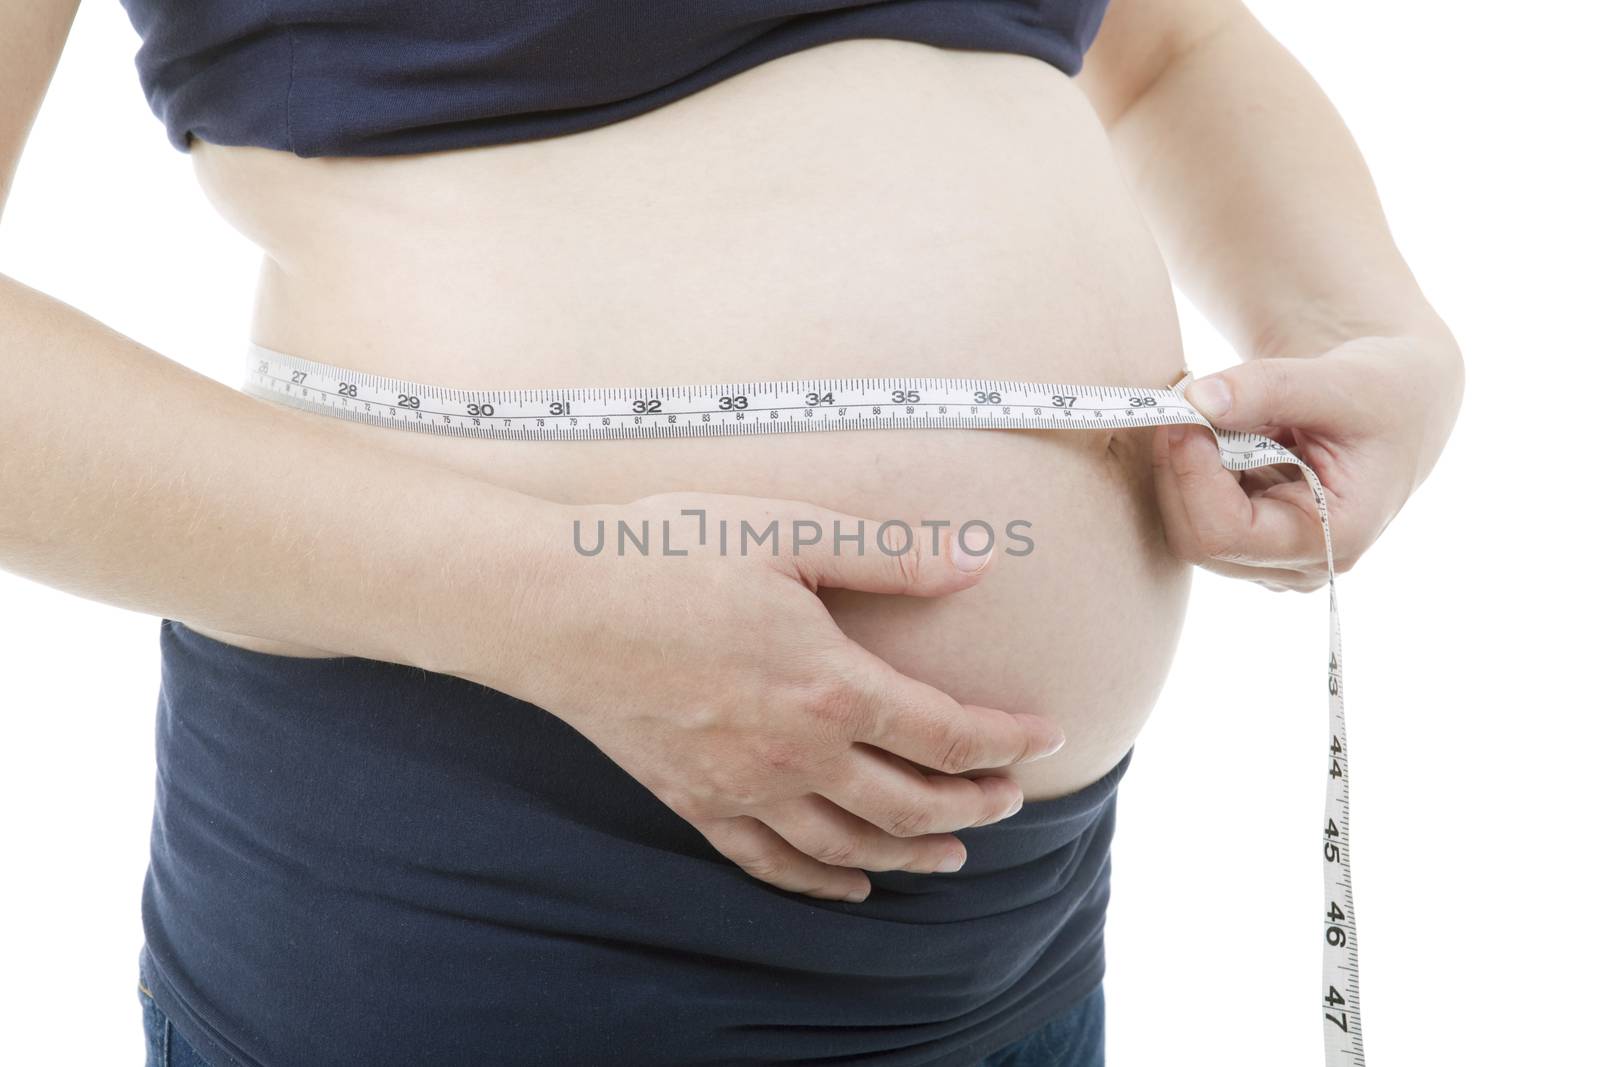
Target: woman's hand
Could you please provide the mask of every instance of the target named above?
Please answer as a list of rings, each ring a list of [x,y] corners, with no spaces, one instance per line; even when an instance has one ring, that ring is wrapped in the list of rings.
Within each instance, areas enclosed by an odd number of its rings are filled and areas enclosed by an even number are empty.
[[[1042,717],[968,705],[900,673],[843,635],[814,590],[820,586],[925,597],[955,593],[979,581],[989,561],[960,555],[948,530],[918,529],[903,553],[911,526],[869,522],[797,502],[684,493],[653,496],[626,505],[575,508],[576,539],[556,548],[566,560],[528,585],[522,618],[488,684],[540,705],[571,724],[745,871],[776,886],[824,898],[860,901],[871,888],[863,870],[947,871],[961,866],[966,851],[950,831],[995,821],[1016,812],[1022,801],[1020,786],[1004,774],[967,778],[960,772],[1004,767],[1049,755],[1065,741],[1057,726]],[[623,523],[648,549],[620,540]],[[854,537],[859,525],[863,537],[834,544],[834,529]],[[778,539],[748,540],[765,533],[775,521]],[[587,557],[603,531],[603,551]]]
[[[1194,381],[1184,395],[1216,428],[1262,434],[1289,448],[1316,471],[1325,491],[1337,573],[1344,573],[1370,547],[1433,467],[1454,424],[1464,387],[1464,366],[1454,341],[1443,337],[1360,337],[1313,358],[1259,358]],[[1214,436],[1202,426],[1158,427],[1152,450],[1156,490],[1170,550],[1181,559],[1224,575],[1246,578],[1276,590],[1313,591],[1327,583],[1327,558],[1319,515],[1310,486],[1299,470],[1285,464],[1232,473],[1222,466]]]

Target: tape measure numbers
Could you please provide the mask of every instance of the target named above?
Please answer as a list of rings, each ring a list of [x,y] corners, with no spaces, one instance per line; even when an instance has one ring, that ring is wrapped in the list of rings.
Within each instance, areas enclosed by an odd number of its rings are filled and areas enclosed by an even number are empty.
[[[1224,468],[1235,471],[1285,463],[1298,466],[1312,489],[1324,534],[1329,590],[1329,651],[1326,674],[1329,746],[1321,847],[1324,873],[1323,975],[1319,1006],[1327,1067],[1364,1067],[1356,930],[1351,873],[1349,802],[1350,763],[1343,705],[1343,667],[1331,530],[1324,491],[1314,470],[1288,449],[1266,437],[1216,429],[1183,398],[1191,373],[1169,388],[1045,384],[977,378],[866,378],[774,381],[729,385],[473,391],[426,385],[344,369],[250,344],[244,392],[301,409],[372,424],[447,435],[538,440],[574,440],[919,428],[1017,428],[1085,430],[1180,424],[1205,425],[1216,437]]]

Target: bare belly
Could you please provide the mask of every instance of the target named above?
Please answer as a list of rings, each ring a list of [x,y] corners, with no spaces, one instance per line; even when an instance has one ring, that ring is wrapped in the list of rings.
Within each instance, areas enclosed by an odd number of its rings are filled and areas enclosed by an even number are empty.
[[[1031,58],[872,39],[828,44],[775,61],[629,121],[560,138],[400,157],[303,159],[281,151],[194,143],[192,160],[207,196],[265,252],[251,337],[267,347],[344,367],[437,385],[487,389],[704,383],[829,376],[980,376],[1082,384],[1171,385],[1184,364],[1168,277],[1081,91],[1058,70]],[[1190,569],[1167,554],[1149,480],[1149,432],[915,431],[560,443],[449,438],[339,421],[340,432],[548,499],[617,503],[673,489],[793,498],[875,519],[988,523],[1003,535],[1018,520],[1033,546],[1024,556],[1003,553],[980,586],[943,601],[825,592],[840,627],[899,669],[968,702],[1054,716],[1070,738],[1059,754],[1014,772],[1030,799],[1061,795],[1100,777],[1131,745],[1165,681],[1186,606]],[[275,655],[329,655],[327,651],[189,624],[212,637]]]

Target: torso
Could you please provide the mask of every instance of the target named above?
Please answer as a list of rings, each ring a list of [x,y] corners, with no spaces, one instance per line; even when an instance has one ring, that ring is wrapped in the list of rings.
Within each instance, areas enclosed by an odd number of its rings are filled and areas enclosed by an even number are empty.
[[[628,121],[566,137],[412,156],[304,159],[285,152],[194,143],[193,162],[206,194],[265,254],[251,338],[267,347],[327,363],[431,384],[484,389],[701,383],[840,376],[976,376],[1080,384],[1171,385],[1184,364],[1168,276],[1081,90],[1057,69],[1032,58],[875,39],[839,42],[780,58]],[[866,517],[1030,523],[1031,555],[1002,556],[980,586],[942,601],[823,592],[842,629],[901,670],[968,702],[1051,715],[1064,725],[1069,743],[1055,756],[1014,771],[1030,799],[1065,794],[1106,773],[1133,742],[1164,681],[1186,609],[1190,570],[1166,552],[1149,476],[1149,432],[907,431],[555,443],[450,438],[329,419],[350,435],[550,499],[617,503],[671,489],[792,498]],[[332,652],[187,624],[219,640],[289,657]]]

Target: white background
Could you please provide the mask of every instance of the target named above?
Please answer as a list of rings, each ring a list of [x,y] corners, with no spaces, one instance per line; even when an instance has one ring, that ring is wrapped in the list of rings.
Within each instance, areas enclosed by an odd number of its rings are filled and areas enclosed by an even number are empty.
[[[1329,92],[1366,152],[1403,251],[1465,349],[1469,384],[1457,433],[1432,477],[1339,588],[1343,617],[1367,1044],[1376,1065],[1593,1062],[1588,1029],[1596,991],[1589,773],[1596,759],[1593,481],[1596,249],[1595,89],[1589,75],[1599,19],[1579,4],[1262,0],[1251,6]],[[1109,1051],[1112,1064],[1320,1064],[1319,984],[1326,592],[1283,595],[1200,572],[1180,653],[1122,791],[1109,942]],[[134,1063],[142,1055],[134,974],[152,798],[157,621],[0,574],[0,828],[6,841],[0,987],[9,1062]],[[258,253],[216,216],[144,103],[131,60],[138,42],[118,3],[86,2],[24,157],[0,235],[0,270],[63,299],[194,369],[237,385]],[[1200,375],[1234,361],[1225,343],[1185,306],[1189,365]],[[1249,654],[1237,638],[1266,635]]]

